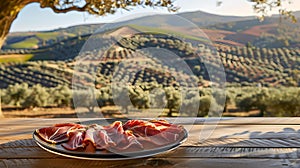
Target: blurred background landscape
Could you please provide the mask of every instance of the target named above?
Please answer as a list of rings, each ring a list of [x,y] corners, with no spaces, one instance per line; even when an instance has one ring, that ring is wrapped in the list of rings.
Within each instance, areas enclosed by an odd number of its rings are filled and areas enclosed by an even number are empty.
[[[101,61],[97,64],[96,79],[86,75],[81,76],[83,82],[76,82],[76,87],[80,88],[88,84],[83,81],[92,81],[97,91],[92,98],[82,93],[81,111],[89,116],[98,115],[94,110],[95,104],[90,100],[95,99],[105,117],[125,117],[127,112],[143,116],[143,112],[150,108],[160,116],[178,116],[181,106],[192,107],[195,102],[200,103],[196,116],[201,117],[210,117],[209,112],[211,106],[223,111],[223,116],[244,117],[300,117],[300,22],[293,23],[276,15],[266,18],[261,22],[253,16],[227,16],[211,14],[200,11],[180,13],[176,14],[190,21],[200,28],[212,42],[215,49],[213,52],[205,43],[197,48],[190,44],[194,42],[202,43],[203,36],[194,36],[194,29],[187,29],[183,37],[187,42],[182,42],[162,35],[164,28],[174,24],[168,15],[159,15],[151,16],[152,20],[148,25],[161,25],[153,31],[162,33],[148,35],[142,34],[129,38],[125,38],[118,42],[118,46],[107,48],[99,53],[89,53],[101,55]],[[0,80],[2,111],[5,117],[76,117],[73,106],[72,80],[75,71],[76,59],[85,43],[93,33],[105,23],[79,25],[45,31],[11,32],[0,52]],[[179,72],[171,67],[158,66],[157,60],[148,60],[138,59],[144,56],[132,54],[137,49],[150,46],[167,49],[177,54],[189,67],[195,75],[194,79],[189,79],[184,72]],[[123,75],[117,76],[119,80],[125,79],[129,81],[128,94],[132,103],[132,107],[124,106],[119,107],[115,106],[110,85],[111,79],[119,63],[125,60],[138,61],[137,66],[141,69],[138,73],[134,72],[135,67],[117,70]],[[220,60],[225,69],[226,79],[226,87],[225,104],[218,102],[217,96],[211,92],[212,85],[211,76],[207,72],[207,65],[216,69],[214,74],[218,74],[218,68],[217,60]],[[122,32],[134,32],[138,34],[150,29],[146,27],[132,25],[111,30],[103,33],[107,36]],[[187,101],[182,101],[180,86],[188,86],[196,80],[198,90],[184,94]],[[136,19],[136,23],[144,21],[146,17]],[[173,74],[180,76],[182,80],[175,80]],[[300,21],[300,12],[293,13]],[[101,41],[104,47],[109,39]],[[199,54],[195,54],[195,50],[200,51],[201,55],[199,60]],[[218,75],[212,77],[218,82]],[[179,115],[189,116],[188,112]],[[201,59],[202,55],[207,59]]]

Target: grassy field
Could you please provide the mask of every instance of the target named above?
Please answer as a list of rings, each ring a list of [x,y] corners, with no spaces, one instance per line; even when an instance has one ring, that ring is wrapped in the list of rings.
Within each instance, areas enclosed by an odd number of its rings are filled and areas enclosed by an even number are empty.
[[[34,55],[32,54],[10,54],[8,55],[1,55],[0,58],[0,63],[18,62],[25,62],[31,59]]]
[[[131,25],[129,26],[139,31],[144,32],[148,32],[162,34],[167,34],[165,35],[174,34],[176,36],[187,39],[192,40],[203,42],[210,42],[208,38],[204,37],[188,35],[190,34],[188,32],[178,31],[175,30],[171,31],[168,29],[160,28],[150,27],[135,25]],[[184,31],[186,31],[185,29]],[[199,35],[198,33],[197,35]]]
[[[37,38],[33,37],[29,38],[26,39],[26,40],[15,43],[12,44],[7,47],[12,48],[16,48],[14,49],[19,48],[33,48],[37,47],[39,40]]]
[[[42,33],[37,33],[36,36],[41,39],[44,40],[52,40],[50,39],[55,40],[57,37],[62,36],[71,37],[75,37],[76,35],[77,34],[65,33],[63,34],[59,32],[44,32]]]

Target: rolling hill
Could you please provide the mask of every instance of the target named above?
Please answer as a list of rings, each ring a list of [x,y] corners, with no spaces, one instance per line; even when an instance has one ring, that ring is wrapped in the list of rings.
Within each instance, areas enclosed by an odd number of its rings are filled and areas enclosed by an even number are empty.
[[[256,18],[248,17],[220,16],[197,11],[179,14],[178,16],[183,17],[197,25],[199,27],[187,27],[172,20],[170,15],[159,15],[137,19],[129,22],[127,26],[112,28],[99,33],[100,40],[96,38],[91,40],[91,34],[99,28],[102,24],[88,25],[82,25],[41,32],[20,32],[10,34],[0,54],[0,75],[1,89],[11,84],[24,82],[30,85],[41,84],[46,87],[54,87],[58,85],[65,84],[70,86],[74,69],[75,60],[88,38],[90,44],[96,44],[87,47],[83,52],[95,59],[102,58],[97,67],[97,85],[106,85],[110,80],[118,64],[125,60],[131,61],[138,66],[128,66],[127,70],[121,70],[125,75],[119,74],[118,79],[129,79],[131,84],[142,82],[156,82],[161,83],[165,86],[178,86],[171,74],[175,74],[186,81],[194,81],[188,75],[169,66],[145,52],[137,56],[133,54],[137,50],[149,47],[166,49],[178,55],[189,67],[197,77],[198,86],[207,86],[210,77],[207,71],[207,67],[214,69],[214,75],[218,77],[219,60],[225,69],[227,83],[233,83],[247,86],[261,84],[265,86],[300,86],[300,49],[300,36],[299,23],[292,24],[287,21],[280,21],[277,16],[267,19],[263,22],[259,22]],[[216,52],[209,50],[208,44],[211,40]],[[129,34],[134,36],[113,39],[123,34]],[[134,75],[136,67],[144,70]],[[88,81],[92,80],[90,76],[82,76]],[[200,56],[194,53],[201,48]],[[170,63],[176,63],[176,59],[170,59]],[[178,81],[188,86],[189,82]],[[195,34],[198,30],[202,30],[202,34]],[[166,34],[172,34],[176,38],[166,36]],[[193,44],[203,44],[202,48]],[[95,47],[102,46],[101,50]],[[151,32],[150,34],[140,32]],[[129,23],[136,23],[136,26]],[[177,39],[184,39],[183,42]],[[111,43],[116,43],[111,47]]]
[[[89,24],[87,25],[81,25],[73,26],[65,28],[61,28],[49,31],[44,31],[22,32],[14,32],[9,34],[4,46],[3,45],[3,49],[16,49],[33,48],[37,48],[46,46],[54,44],[67,39],[79,36],[82,36],[93,33],[95,30],[99,28],[102,24]]]
[[[196,29],[202,31],[217,45],[244,46],[250,44],[259,47],[272,47],[272,45],[276,47],[287,47],[287,45],[291,45],[293,47],[299,47],[300,37],[300,30],[296,28],[299,27],[300,23],[293,24],[288,21],[282,20],[281,21],[277,15],[266,19],[262,22],[260,22],[254,17],[223,16],[211,14],[199,11],[189,12],[177,14],[178,18],[184,18],[199,28],[192,28],[188,27],[183,24],[181,28],[186,29],[186,34],[195,35]],[[104,24],[91,24],[89,25],[83,25],[73,26],[65,28],[61,28],[49,31],[33,32],[22,32],[10,33],[3,48],[4,49],[34,49],[49,46],[75,37],[89,35],[93,33]],[[180,27],[182,23],[178,23],[178,19],[174,20],[174,16],[168,15],[155,15],[153,16],[148,16],[127,21],[146,27]],[[296,17],[300,16],[300,12],[295,12]]]

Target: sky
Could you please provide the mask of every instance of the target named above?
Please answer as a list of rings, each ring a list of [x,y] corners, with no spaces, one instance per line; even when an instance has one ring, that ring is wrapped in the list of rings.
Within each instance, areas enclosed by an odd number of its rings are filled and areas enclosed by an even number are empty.
[[[55,13],[49,8],[40,8],[39,3],[33,3],[28,5],[23,9],[22,9],[17,18],[13,23],[9,32],[32,31],[49,30],[66,27],[74,25],[94,23],[103,23],[114,22],[126,18],[134,16],[141,16],[146,14],[159,13],[157,14],[165,13],[169,13],[166,9],[158,8],[146,8],[138,7],[137,9],[133,9],[129,11],[121,10],[114,15],[100,16],[89,15],[88,13],[82,12],[69,12],[65,14],[59,14]],[[222,2],[220,6],[216,5],[219,0],[176,0],[175,4],[181,8],[178,12],[197,11],[199,10],[210,13],[222,15],[227,15],[244,16],[255,15],[252,8],[251,3],[247,0],[221,0]],[[293,0],[293,4],[287,5],[285,6],[293,11],[300,10],[300,0]]]

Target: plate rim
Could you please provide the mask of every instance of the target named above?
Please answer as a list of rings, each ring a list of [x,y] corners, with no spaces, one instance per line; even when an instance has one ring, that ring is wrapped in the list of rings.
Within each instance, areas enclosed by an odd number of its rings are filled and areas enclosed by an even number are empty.
[[[149,151],[149,150],[144,151],[144,150],[137,152],[125,152],[124,155],[120,154],[112,153],[103,154],[99,153],[87,153],[71,151],[65,149],[59,150],[61,149],[53,147],[51,146],[61,145],[59,144],[53,144],[43,141],[39,136],[36,131],[36,129],[33,133],[33,138],[37,145],[48,152],[58,155],[70,158],[89,160],[127,160],[132,159],[143,158],[148,157],[166,152],[173,150],[177,148],[188,139],[188,134],[187,130],[183,127],[183,132],[184,130],[183,136],[180,140],[176,141],[173,143],[153,149]],[[82,122],[97,122],[105,120],[105,121],[110,120],[110,122],[123,120],[125,119],[95,119],[97,120],[92,119],[94,120],[89,120]]]

